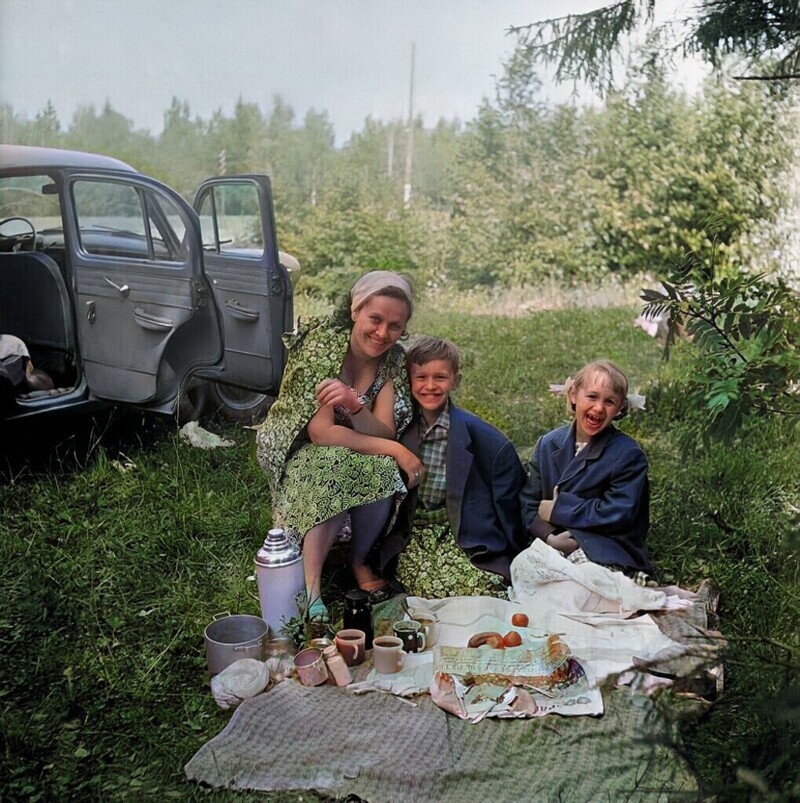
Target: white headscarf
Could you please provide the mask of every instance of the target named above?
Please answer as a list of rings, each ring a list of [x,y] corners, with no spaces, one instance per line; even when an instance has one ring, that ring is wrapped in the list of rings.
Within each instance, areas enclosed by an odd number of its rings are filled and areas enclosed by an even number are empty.
[[[409,312],[413,312],[413,302],[410,284],[398,274],[390,271],[372,271],[361,276],[354,285],[351,291],[351,313],[355,313],[369,298],[385,288],[392,287],[400,290],[404,295],[409,306]]]

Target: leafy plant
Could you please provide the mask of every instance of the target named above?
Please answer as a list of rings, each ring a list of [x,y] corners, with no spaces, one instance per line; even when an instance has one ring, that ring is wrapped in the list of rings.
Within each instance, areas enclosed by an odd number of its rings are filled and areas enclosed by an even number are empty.
[[[690,337],[697,352],[690,376],[684,385],[688,406],[705,410],[705,418],[697,421],[703,441],[707,444],[711,438],[729,441],[750,423],[766,416],[779,416],[795,422],[800,414],[800,390],[797,383],[800,376],[800,296],[779,277],[744,273],[720,274],[712,261],[705,263],[691,255],[663,283],[663,290],[644,290],[641,295],[645,303],[643,315],[649,318],[668,316],[668,328],[664,354],[667,359],[677,338],[683,335]]]
[[[312,621],[309,614],[310,607],[304,590],[297,597],[298,615],[283,622],[282,634],[290,637],[297,648],[304,646],[312,639],[330,635],[330,630],[327,625],[319,621]]]

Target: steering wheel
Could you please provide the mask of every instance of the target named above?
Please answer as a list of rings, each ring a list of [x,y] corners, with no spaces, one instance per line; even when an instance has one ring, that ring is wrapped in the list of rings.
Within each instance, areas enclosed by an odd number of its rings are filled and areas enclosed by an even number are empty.
[[[13,216],[0,220],[0,231],[7,223],[14,221],[20,221],[31,229],[30,234],[24,232],[19,233],[3,234],[1,230],[0,232],[0,239],[17,240],[11,250],[17,251],[22,250],[34,251],[36,246],[37,238],[37,233],[34,224],[27,218],[20,216]],[[29,245],[26,249],[25,246],[29,241]],[[0,250],[6,250],[1,248]]]

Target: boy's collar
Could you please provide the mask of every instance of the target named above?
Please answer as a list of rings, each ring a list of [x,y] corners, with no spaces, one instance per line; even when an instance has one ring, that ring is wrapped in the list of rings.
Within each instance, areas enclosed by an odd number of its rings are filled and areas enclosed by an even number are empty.
[[[447,430],[449,430],[451,400],[449,398],[433,424],[429,426],[428,425],[421,408],[419,410],[420,422],[423,434],[425,434],[435,427],[440,426]]]

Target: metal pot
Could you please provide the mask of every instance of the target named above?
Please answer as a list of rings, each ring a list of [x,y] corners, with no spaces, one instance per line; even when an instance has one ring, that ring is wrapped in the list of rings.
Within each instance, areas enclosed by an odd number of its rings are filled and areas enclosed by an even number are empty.
[[[269,631],[268,625],[262,618],[250,615],[235,615],[226,614],[215,617],[213,622],[206,627],[204,634],[207,661],[209,674],[214,676],[236,661],[245,658],[263,659],[264,643]]]

